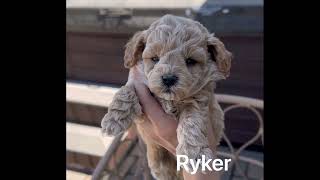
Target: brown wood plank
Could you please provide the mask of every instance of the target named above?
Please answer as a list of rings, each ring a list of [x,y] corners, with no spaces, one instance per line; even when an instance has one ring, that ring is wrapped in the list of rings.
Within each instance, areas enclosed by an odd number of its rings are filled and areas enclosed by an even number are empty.
[[[75,116],[76,120],[80,122],[82,124],[91,124],[91,119],[88,108],[87,109],[87,105],[83,104],[74,104],[73,107],[74,107],[73,109]]]
[[[72,53],[72,57],[69,62],[70,64],[79,68],[84,68],[100,70],[107,70],[105,69],[112,71],[114,67],[115,68],[120,68],[118,69],[125,73],[125,69],[123,66],[123,55],[114,55],[98,53],[86,52],[69,52]]]
[[[70,37],[69,50],[71,51],[80,52],[78,51],[101,53],[109,53],[117,55],[118,54],[123,54],[124,48],[126,41],[129,37],[129,35],[126,35],[122,37],[116,37],[107,35],[101,36],[95,36],[91,34],[89,34],[73,33]],[[84,45],[80,43],[86,42],[86,44]]]
[[[95,82],[102,83],[114,84],[120,86],[126,83],[128,75],[127,77],[127,74],[129,73],[124,74],[123,72],[110,72],[106,71],[102,73],[100,73],[96,71],[89,71],[82,69],[77,68],[73,68],[71,72],[67,75],[67,78],[73,80],[79,80]]]
[[[91,166],[95,169],[99,162],[101,158],[102,157],[91,156],[90,158]]]
[[[91,169],[90,159],[88,158],[90,158],[89,155],[82,154],[78,154],[77,152],[76,156],[77,158],[77,162],[82,165],[82,166],[86,168]]]
[[[85,125],[95,126],[96,127],[100,127],[101,125],[101,121],[103,117],[107,112],[107,108],[106,108],[84,104],[77,103],[67,102],[67,109],[66,120],[69,122],[77,123]]]
[[[99,126],[99,128],[101,124],[101,120],[102,120],[104,116],[107,112],[108,111],[107,108],[100,107],[94,106],[93,105],[90,109],[90,111],[92,118],[93,122],[92,122],[95,126]]]
[[[66,154],[66,162],[67,166],[69,164],[75,164],[75,161],[73,153],[69,151],[67,151]]]
[[[122,85],[126,82],[128,70],[123,67],[123,46],[131,35],[119,35],[111,34],[99,35],[87,33],[68,33],[70,46],[67,53],[71,54],[71,58],[67,61],[68,67],[67,77],[70,79],[81,80]],[[222,89],[224,93],[230,93],[238,95],[244,95],[257,98],[263,98],[262,93],[256,93],[258,92],[262,92],[263,86],[263,36],[255,36],[251,37],[245,36],[226,36],[220,38],[234,55],[233,65],[230,78],[227,81],[221,82]],[[252,89],[249,94],[246,87],[249,83],[250,84]]]
[[[67,102],[66,105],[66,119],[72,120],[76,118],[75,117],[72,109],[72,103]]]
[[[101,157],[90,155],[85,154],[76,152],[68,151],[67,152],[67,161],[66,166],[67,164],[67,169],[75,170],[81,172],[90,173],[94,172],[93,171],[96,167]]]

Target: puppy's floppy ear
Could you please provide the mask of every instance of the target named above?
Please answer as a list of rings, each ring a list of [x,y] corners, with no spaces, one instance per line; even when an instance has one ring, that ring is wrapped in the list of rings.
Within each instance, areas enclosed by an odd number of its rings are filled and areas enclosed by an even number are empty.
[[[125,51],[124,60],[124,66],[127,68],[129,68],[135,65],[139,59],[142,59],[142,53],[145,47],[144,36],[143,31],[138,31],[138,32],[133,35],[133,36],[128,42],[125,47],[126,47]]]
[[[226,78],[229,76],[230,72],[231,65],[231,61],[233,57],[233,55],[227,50],[222,42],[212,34],[209,35],[207,42],[208,51],[210,55],[212,60],[215,61],[218,67],[218,69]]]

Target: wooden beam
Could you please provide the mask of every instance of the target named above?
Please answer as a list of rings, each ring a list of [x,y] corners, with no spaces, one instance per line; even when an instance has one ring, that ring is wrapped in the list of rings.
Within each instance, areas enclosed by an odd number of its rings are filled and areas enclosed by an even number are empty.
[[[118,91],[118,88],[114,88],[109,86],[105,86],[90,84],[67,82],[66,85],[66,101],[71,102],[85,104],[97,106],[108,107],[112,100],[113,95]]]
[[[66,131],[67,137],[67,149],[68,151],[77,152],[90,155],[98,156],[102,157],[111,144],[114,138],[115,137],[106,137],[102,136],[101,129],[101,128],[94,127],[88,126],[72,123],[67,122],[66,124],[67,128],[67,133]]]
[[[91,179],[91,175],[87,175],[87,174],[75,171],[67,170],[66,171],[66,180],[89,180]]]
[[[114,95],[119,89],[119,88],[110,87],[106,85],[92,85],[88,84],[86,85],[79,83],[73,83],[67,82],[67,101],[77,102],[80,103],[93,105],[107,107],[111,102]],[[258,99],[239,96],[223,94],[216,94],[217,99],[221,103],[226,103],[235,104],[240,103],[245,105],[249,105],[258,108],[263,109],[263,100]]]

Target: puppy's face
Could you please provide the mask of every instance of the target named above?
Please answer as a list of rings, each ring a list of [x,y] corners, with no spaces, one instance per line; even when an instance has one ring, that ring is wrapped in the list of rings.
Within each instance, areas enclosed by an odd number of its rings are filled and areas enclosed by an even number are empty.
[[[159,25],[155,30],[151,31],[147,39],[145,48],[142,55],[145,73],[148,80],[150,90],[159,97],[168,100],[178,100],[188,96],[190,90],[200,81],[203,76],[203,72],[208,68],[208,61],[209,59],[206,44],[202,34],[196,31],[197,29],[183,26],[179,27],[175,27],[164,24],[165,25]]]
[[[159,97],[168,100],[180,100],[188,96],[199,86],[208,79],[213,78],[207,76],[221,75],[228,76],[230,67],[231,55],[224,47],[221,41],[209,34],[207,30],[199,23],[188,19],[169,15],[166,15],[159,20],[153,23],[148,30],[136,34],[132,40],[128,42],[125,58],[125,66],[130,67],[136,63],[139,59],[143,60],[145,74],[147,78],[149,87],[152,92]],[[135,47],[131,50],[132,43]]]

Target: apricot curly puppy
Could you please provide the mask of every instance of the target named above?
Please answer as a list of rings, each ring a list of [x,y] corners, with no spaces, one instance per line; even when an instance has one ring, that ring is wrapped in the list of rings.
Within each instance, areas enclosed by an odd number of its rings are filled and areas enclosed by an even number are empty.
[[[125,52],[124,63],[125,67],[129,68],[137,65],[143,68],[148,81],[148,86],[150,90],[155,96],[162,106],[166,113],[174,115],[178,122],[177,134],[178,144],[176,151],[177,154],[186,155],[191,159],[198,159],[204,154],[208,160],[213,158],[213,153],[209,148],[206,123],[211,120],[215,137],[219,141],[214,145],[217,146],[222,136],[224,127],[224,115],[214,95],[214,91],[216,82],[229,76],[232,55],[225,47],[223,43],[198,22],[186,18],[170,15],[166,15],[153,23],[147,30],[137,32],[127,44]],[[102,120],[102,131],[108,135],[116,135],[124,131],[130,127],[132,123],[144,119],[136,93],[132,84],[126,83],[116,94],[109,108],[108,112]],[[167,150],[156,144],[146,136],[137,123],[136,124],[139,132],[147,146],[147,153],[148,163],[154,177],[162,180],[183,179],[181,174],[176,172],[176,159]]]

